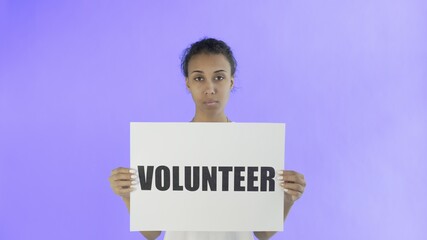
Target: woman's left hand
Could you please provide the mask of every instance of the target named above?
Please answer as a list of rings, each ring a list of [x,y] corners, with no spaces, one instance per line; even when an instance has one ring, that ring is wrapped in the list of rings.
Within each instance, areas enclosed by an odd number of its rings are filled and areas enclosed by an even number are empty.
[[[279,172],[279,178],[280,184],[283,189],[285,193],[285,200],[289,200],[292,204],[293,203],[301,197],[304,192],[306,185],[306,183],[303,175],[297,172],[289,170],[284,170]]]

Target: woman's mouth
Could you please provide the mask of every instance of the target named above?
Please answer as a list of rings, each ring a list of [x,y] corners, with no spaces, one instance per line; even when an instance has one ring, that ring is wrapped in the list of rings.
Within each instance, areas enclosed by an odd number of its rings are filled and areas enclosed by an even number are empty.
[[[218,104],[220,102],[216,101],[205,101],[204,104],[208,106],[213,106]]]

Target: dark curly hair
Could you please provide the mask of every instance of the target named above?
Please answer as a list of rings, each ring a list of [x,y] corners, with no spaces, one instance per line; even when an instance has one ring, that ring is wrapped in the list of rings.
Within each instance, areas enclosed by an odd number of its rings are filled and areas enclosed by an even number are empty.
[[[230,64],[231,70],[231,76],[234,76],[236,70],[237,64],[236,60],[233,55],[231,48],[223,41],[212,38],[204,38],[199,41],[192,44],[191,46],[184,50],[181,60],[181,69],[185,77],[188,77],[188,64],[191,58],[195,55],[203,53],[210,54],[220,54],[224,55]]]

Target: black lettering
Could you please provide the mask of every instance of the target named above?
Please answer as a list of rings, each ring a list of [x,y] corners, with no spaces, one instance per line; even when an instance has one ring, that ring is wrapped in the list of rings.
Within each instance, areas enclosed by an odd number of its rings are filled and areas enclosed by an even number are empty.
[[[185,169],[185,188],[189,191],[197,191],[200,185],[200,167],[193,167],[186,166]],[[191,169],[193,168],[193,175],[191,178]]]
[[[161,191],[165,191],[169,189],[170,185],[170,171],[168,167],[166,166],[161,166],[157,167],[155,172],[156,176],[156,188]],[[162,180],[163,177],[163,182]]]
[[[234,167],[234,191],[245,191],[245,187],[241,185],[241,182],[244,181],[244,176],[242,176],[242,172],[245,171],[245,167]]]
[[[147,173],[145,173],[144,168],[144,166],[138,166],[138,172],[140,184],[141,190],[151,190],[152,184],[153,172],[154,166],[147,166]]]
[[[258,191],[259,188],[253,183],[258,180],[258,176],[254,176],[256,175],[254,173],[258,171],[258,167],[248,167],[247,180],[247,191]]]
[[[232,170],[232,167],[218,167],[218,171],[222,172],[222,191],[228,191],[229,181],[229,174]]]
[[[211,191],[216,191],[217,187],[217,167],[211,167],[211,171],[209,171],[209,167],[202,167],[202,191],[207,191],[208,185],[209,183],[209,187]]]
[[[275,181],[274,183],[275,172],[274,168],[270,167],[261,167],[261,191],[270,191],[275,191]],[[267,189],[267,182],[268,184],[268,190]]]
[[[177,166],[173,166],[173,190],[176,191],[181,191],[183,190],[183,186],[179,184],[179,167]]]

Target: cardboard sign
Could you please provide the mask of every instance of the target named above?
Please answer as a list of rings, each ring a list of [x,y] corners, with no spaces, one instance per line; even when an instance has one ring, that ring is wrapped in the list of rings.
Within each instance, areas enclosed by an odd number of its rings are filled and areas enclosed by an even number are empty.
[[[279,171],[284,169],[285,124],[245,123],[131,123],[131,168],[138,170],[139,185],[131,195],[130,230],[135,231],[163,230],[168,231],[283,231],[283,216],[284,194],[277,179]]]

